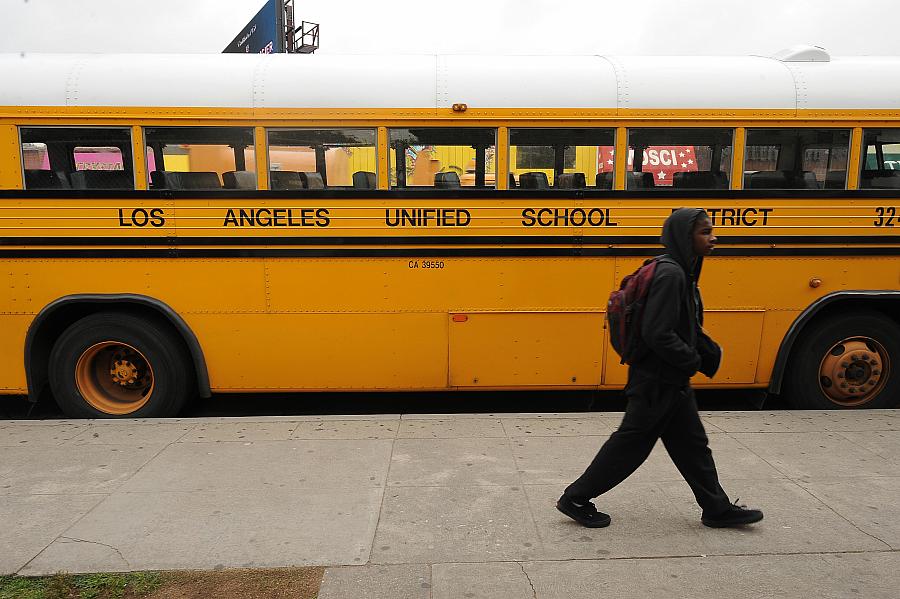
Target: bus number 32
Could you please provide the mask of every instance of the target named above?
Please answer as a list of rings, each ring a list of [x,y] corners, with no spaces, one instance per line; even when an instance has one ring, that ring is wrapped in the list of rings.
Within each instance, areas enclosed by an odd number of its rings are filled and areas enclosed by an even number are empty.
[[[896,208],[891,206],[892,207],[876,207],[875,212],[878,218],[872,222],[875,227],[895,227]]]

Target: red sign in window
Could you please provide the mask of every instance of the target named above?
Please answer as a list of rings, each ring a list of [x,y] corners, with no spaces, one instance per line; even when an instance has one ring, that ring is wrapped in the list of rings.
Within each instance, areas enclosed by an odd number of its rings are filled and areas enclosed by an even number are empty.
[[[675,172],[696,172],[698,168],[694,154],[694,146],[649,146],[643,151],[642,172],[653,173],[655,186],[672,186],[673,176]],[[613,146],[601,146],[598,152],[598,172],[609,172],[613,170],[615,151]],[[626,170],[633,171],[634,149],[629,147],[629,153]]]

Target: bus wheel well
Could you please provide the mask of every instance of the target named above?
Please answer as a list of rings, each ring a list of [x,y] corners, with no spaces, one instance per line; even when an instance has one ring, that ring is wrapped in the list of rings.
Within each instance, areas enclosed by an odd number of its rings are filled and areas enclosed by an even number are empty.
[[[785,373],[795,356],[794,350],[798,341],[815,328],[815,324],[824,322],[838,316],[868,313],[882,316],[900,324],[900,292],[893,291],[889,292],[838,292],[825,296],[806,309],[794,322],[783,340],[777,356],[770,386],[769,393],[780,394]]]
[[[209,397],[211,393],[205,359],[196,337],[181,317],[165,303],[150,297],[130,294],[90,295],[66,296],[49,304],[36,316],[27,333],[24,358],[29,400],[34,402],[49,390],[49,357],[56,339],[72,324],[82,318],[96,313],[123,313],[154,321],[173,330],[191,356],[199,397]]]
[[[864,312],[878,312],[896,322],[900,323],[900,296],[891,300],[884,300],[876,301],[859,298],[850,298],[833,302],[823,308],[813,315],[808,324],[823,320],[835,315],[842,314]]]

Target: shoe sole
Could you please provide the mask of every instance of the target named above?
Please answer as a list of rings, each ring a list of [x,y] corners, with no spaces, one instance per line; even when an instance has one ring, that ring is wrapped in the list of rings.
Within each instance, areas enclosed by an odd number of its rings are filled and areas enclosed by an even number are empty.
[[[565,510],[558,502],[555,507],[562,513],[584,527],[593,528],[601,528],[609,526],[611,519],[608,515],[605,519],[597,520],[586,520]]]
[[[739,519],[735,519],[719,521],[703,519],[701,519],[702,524],[708,527],[715,528],[719,528],[736,527],[756,523],[764,519],[762,515]]]

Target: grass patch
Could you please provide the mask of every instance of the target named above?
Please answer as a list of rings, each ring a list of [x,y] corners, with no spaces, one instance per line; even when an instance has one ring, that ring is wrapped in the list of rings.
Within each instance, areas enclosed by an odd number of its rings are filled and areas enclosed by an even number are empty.
[[[149,597],[162,585],[164,578],[163,573],[151,572],[135,572],[133,573],[107,573],[76,575],[60,574],[48,577],[20,577],[14,576],[0,577],[0,599],[136,599]]]
[[[0,599],[43,599],[45,596],[44,591],[46,587],[46,579],[23,578],[17,577],[5,576],[0,578]]]
[[[212,571],[194,571],[103,573],[75,575],[63,574],[45,577],[0,576],[0,599],[206,599],[212,597],[220,599],[316,599],[325,568],[311,568],[243,569]]]

